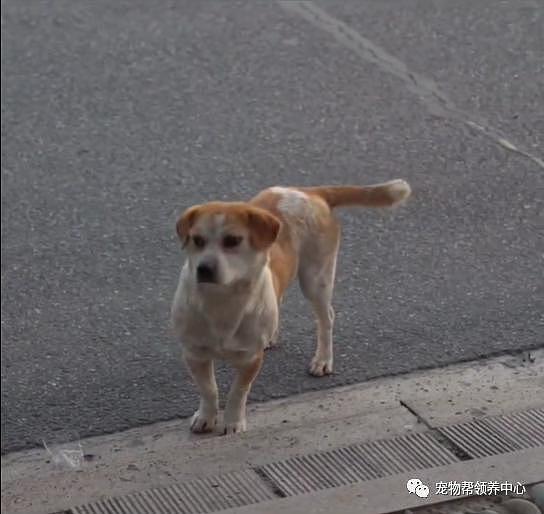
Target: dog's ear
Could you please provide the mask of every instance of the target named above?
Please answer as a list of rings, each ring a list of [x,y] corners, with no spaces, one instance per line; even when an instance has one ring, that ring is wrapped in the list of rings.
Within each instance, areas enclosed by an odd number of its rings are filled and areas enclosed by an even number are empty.
[[[200,206],[196,205],[187,209],[180,217],[177,222],[176,226],[176,230],[179,238],[182,242],[184,247],[185,247],[188,241],[188,235],[191,228],[194,224],[199,215],[200,211]]]
[[[248,210],[248,226],[250,234],[250,241],[253,247],[259,251],[264,250],[270,246],[276,239],[282,224],[279,219],[264,209],[256,208],[252,208]]]

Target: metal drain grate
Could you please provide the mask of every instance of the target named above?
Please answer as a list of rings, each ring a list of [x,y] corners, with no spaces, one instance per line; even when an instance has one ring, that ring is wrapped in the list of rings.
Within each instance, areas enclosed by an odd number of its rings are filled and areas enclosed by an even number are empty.
[[[280,491],[286,496],[291,496],[328,488],[369,480],[417,469],[435,467],[457,462],[459,459],[438,443],[431,435],[424,433],[418,433],[387,440],[375,441],[305,456],[297,457],[259,467],[258,472],[267,478]]]
[[[529,448],[544,446],[544,407],[509,415],[491,417],[439,428],[431,432],[417,433],[385,440],[374,441],[288,459],[247,470],[139,492],[121,497],[111,498],[72,508],[69,512],[73,514],[205,514],[255,504],[260,502],[384,477],[415,470],[437,467],[459,462],[461,460],[438,441],[437,435],[447,438],[458,451],[469,458],[481,458]]]
[[[72,508],[69,512],[73,514],[201,514],[215,512],[225,509],[253,504],[263,501],[278,498],[266,486],[254,471],[248,470],[199,480],[163,488],[152,489],[120,497],[104,499],[93,503]]]
[[[469,455],[474,458],[480,458],[523,449],[544,446],[544,409],[533,409],[514,414],[485,418],[463,423],[437,428],[441,433]]]

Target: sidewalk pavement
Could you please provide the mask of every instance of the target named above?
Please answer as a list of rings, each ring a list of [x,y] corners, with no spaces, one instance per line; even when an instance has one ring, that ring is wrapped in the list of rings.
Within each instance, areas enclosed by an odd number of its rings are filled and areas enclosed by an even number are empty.
[[[196,436],[188,433],[188,419],[149,425],[114,434],[3,456],[2,461],[2,510],[9,513],[98,512],[138,512],[140,500],[142,512],[177,512],[269,513],[308,514],[329,512],[371,514],[423,509],[425,513],[468,512],[507,512],[503,495],[483,494],[471,499],[451,486],[445,494],[437,494],[438,483],[521,484],[528,486],[544,480],[544,429],[540,430],[544,414],[544,348],[535,352],[494,358],[379,379],[360,384],[304,394],[288,398],[249,406],[248,433],[230,436]],[[417,478],[430,489],[427,498],[408,492],[406,481]],[[519,494],[509,512],[535,513],[522,504]],[[175,507],[177,501],[185,501],[185,507]]]

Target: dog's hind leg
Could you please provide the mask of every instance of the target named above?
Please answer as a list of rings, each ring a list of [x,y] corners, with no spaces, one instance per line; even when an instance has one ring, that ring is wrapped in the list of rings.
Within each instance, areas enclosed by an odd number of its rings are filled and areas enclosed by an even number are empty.
[[[311,303],[316,317],[317,325],[317,343],[315,352],[309,367],[309,373],[317,377],[332,373],[333,367],[333,336],[334,310],[331,303],[333,294],[336,266],[336,261],[339,243],[339,229],[334,225],[334,231],[330,229],[327,238],[321,239],[313,250],[304,256],[299,269],[299,279],[301,288],[304,295]]]
[[[279,334],[279,323],[278,325],[274,331],[268,343],[265,345],[264,350],[268,350],[274,347],[278,344]]]

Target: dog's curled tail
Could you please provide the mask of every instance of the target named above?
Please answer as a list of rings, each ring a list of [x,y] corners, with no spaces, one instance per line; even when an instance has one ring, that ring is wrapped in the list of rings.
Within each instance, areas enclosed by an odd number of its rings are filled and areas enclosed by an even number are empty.
[[[391,207],[399,204],[408,198],[411,193],[411,188],[405,180],[397,179],[382,183],[366,186],[328,186],[301,188],[305,193],[317,196],[324,200],[331,208],[346,206],[387,207]]]

